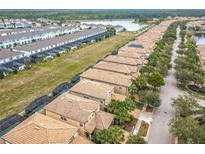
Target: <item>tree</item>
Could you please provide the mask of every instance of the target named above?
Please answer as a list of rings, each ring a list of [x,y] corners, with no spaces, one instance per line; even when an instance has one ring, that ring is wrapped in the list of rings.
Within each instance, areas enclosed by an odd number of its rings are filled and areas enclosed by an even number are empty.
[[[115,126],[111,127],[112,141],[112,143],[117,144],[119,144],[124,141],[124,133],[122,129],[118,126]]]
[[[124,133],[121,128],[117,126],[114,126],[108,129],[105,129],[101,130],[95,134],[95,139],[97,143],[104,144],[119,144],[124,141]]]
[[[185,87],[188,83],[189,85],[190,80],[191,82],[192,77],[192,73],[190,73],[190,71],[182,69],[178,70],[177,69],[176,76],[177,81],[181,83],[183,87],[184,86]]]
[[[159,72],[153,72],[148,78],[148,83],[154,87],[154,88],[162,86],[165,84],[163,77]]]
[[[146,79],[145,75],[140,75],[137,79],[133,81],[131,86],[129,88],[129,92],[132,94],[137,94],[140,90],[144,90],[147,86],[147,77]]]
[[[139,95],[140,99],[139,97],[139,101],[143,103],[144,104],[146,104],[153,107],[159,107],[161,103],[161,101],[158,93],[153,91],[147,90],[149,91],[141,91]]]
[[[172,119],[170,123],[171,129],[170,127],[170,132],[174,134],[174,135],[180,139],[181,139],[186,143],[194,143],[198,142],[198,138],[197,140],[196,136],[198,137],[199,132],[201,135],[201,129],[198,123],[199,122],[194,119],[195,118],[189,117],[184,117],[186,118],[180,117],[179,116],[177,117]]]
[[[203,86],[204,82],[204,75],[198,73],[194,73],[193,77],[194,85],[196,85]]]
[[[146,142],[143,137],[142,137],[138,135],[132,135],[130,136],[129,137],[127,143],[128,144],[146,144]]]
[[[108,112],[112,113],[116,115],[115,118],[119,123],[120,124],[121,124],[127,121],[130,121],[130,116],[129,111],[126,107],[126,104],[120,101],[112,100],[110,104],[109,104],[107,108]]]
[[[2,70],[0,70],[0,79],[3,79],[4,78],[4,74]]]
[[[172,106],[175,108],[176,112],[179,116],[186,117],[191,115],[198,110],[199,110],[199,105],[196,100],[192,97],[190,96],[186,96],[187,95],[183,96],[179,96],[178,98],[174,99],[173,98]]]
[[[130,121],[130,116],[129,112],[126,108],[122,107],[121,107],[117,109],[116,109],[113,114],[117,115],[115,117],[115,119],[120,123],[118,124],[122,124],[127,121]]]
[[[129,111],[133,111],[136,107],[136,103],[131,97],[127,97],[123,102],[123,106]]]
[[[95,137],[94,141],[95,139],[97,143],[106,144],[110,144],[112,141],[112,135],[108,129],[104,129],[102,130],[101,130],[95,134],[94,139]]]
[[[142,66],[141,70],[140,68],[140,73],[142,74],[146,73],[149,74],[153,72],[155,70],[153,66],[149,65],[144,65],[146,66]]]

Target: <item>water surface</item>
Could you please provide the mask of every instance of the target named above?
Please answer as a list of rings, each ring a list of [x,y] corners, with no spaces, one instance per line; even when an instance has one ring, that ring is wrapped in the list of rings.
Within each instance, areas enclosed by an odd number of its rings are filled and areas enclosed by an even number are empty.
[[[129,31],[136,31],[146,26],[146,24],[134,23],[134,20],[130,19],[123,19],[121,20],[93,20],[81,21],[81,23],[93,24],[97,24],[110,25],[114,26],[119,25],[120,25],[126,28],[128,32]]]

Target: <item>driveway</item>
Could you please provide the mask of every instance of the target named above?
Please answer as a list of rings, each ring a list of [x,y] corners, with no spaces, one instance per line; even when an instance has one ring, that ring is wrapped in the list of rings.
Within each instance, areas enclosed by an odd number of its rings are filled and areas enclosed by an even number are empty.
[[[168,126],[170,119],[174,117],[175,116],[175,112],[171,105],[172,99],[184,94],[177,86],[177,82],[175,77],[174,60],[176,59],[177,55],[176,51],[177,51],[179,45],[181,40],[179,36],[180,29],[178,27],[177,29],[177,38],[174,43],[172,53],[172,67],[170,70],[168,75],[165,80],[165,85],[161,88],[160,95],[161,101],[161,105],[159,108],[158,107],[154,113],[154,118],[151,127],[149,136],[148,141],[149,144],[170,144],[174,141],[172,136],[170,132],[169,131],[169,126]]]

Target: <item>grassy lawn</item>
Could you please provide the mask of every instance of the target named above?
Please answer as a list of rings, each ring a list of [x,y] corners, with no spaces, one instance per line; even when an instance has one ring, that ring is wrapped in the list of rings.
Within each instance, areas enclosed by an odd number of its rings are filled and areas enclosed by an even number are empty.
[[[149,127],[149,124],[147,122],[143,121],[142,120],[141,124],[138,134],[141,136],[146,137],[147,136],[147,132]]]
[[[95,64],[95,62],[102,58],[116,49],[122,46],[135,37],[134,33],[128,32],[124,32],[104,40],[85,47],[77,50],[75,52],[66,54],[56,58],[46,63],[40,63],[33,65],[31,69],[22,71],[17,74],[13,74],[1,80],[0,81],[0,119],[12,114],[20,112],[33,100],[43,95],[49,94],[55,87],[61,83],[69,80],[78,73],[82,71],[90,65]]]

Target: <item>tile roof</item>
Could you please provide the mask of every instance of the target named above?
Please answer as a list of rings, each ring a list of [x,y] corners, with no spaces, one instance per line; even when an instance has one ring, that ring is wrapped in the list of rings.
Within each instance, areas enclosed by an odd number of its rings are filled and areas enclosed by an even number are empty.
[[[91,96],[97,98],[103,99],[107,99],[107,98],[114,89],[114,86],[113,86],[106,84],[98,82],[88,80],[84,79],[82,80],[75,85],[69,90],[72,92],[74,92],[82,94]]]
[[[112,95],[112,99],[116,100],[123,101],[128,97],[126,96],[121,94],[113,93]]]
[[[119,56],[126,57],[130,58],[141,59],[145,58],[146,53],[138,53],[136,49],[136,51],[131,51],[133,50],[129,51],[130,50],[126,51],[128,50],[122,51],[123,50],[119,51],[117,55]]]
[[[100,130],[109,128],[111,125],[114,119],[115,114],[114,116],[113,114],[102,111],[98,111],[96,114],[96,128]]]
[[[74,139],[71,143],[72,144],[94,144],[92,141],[86,138],[79,135],[80,136],[78,136],[75,138]]]
[[[0,138],[0,144],[5,144],[4,140]]]
[[[95,118],[92,118],[89,122],[85,124],[85,129],[88,133],[92,134],[94,131],[96,127],[96,123]]]
[[[74,120],[78,121],[83,124],[88,121],[88,119],[91,114],[92,113],[99,109],[101,103],[84,98],[74,95],[71,94],[67,92],[58,97],[46,106],[43,108],[45,109],[52,112],[59,114]]]
[[[132,79],[133,77],[129,75],[126,75],[118,73],[107,71],[91,68],[89,69],[85,72],[80,75],[81,77],[86,78],[92,80],[98,81],[111,84],[115,85],[119,85],[123,86],[128,87],[131,85],[132,81]]]
[[[95,68],[105,70],[114,72],[118,73],[122,73],[128,75],[130,75],[136,77],[139,75],[139,67],[128,65],[116,63],[108,62],[104,61],[100,61],[100,62],[93,66]]]
[[[10,143],[17,144],[51,144],[60,143],[62,144],[69,143],[69,140],[77,133],[79,128],[73,126],[65,123],[46,116],[42,114],[38,113],[36,113],[24,121],[15,128],[1,138],[5,140]]]
[[[103,61],[111,62],[123,64],[134,66],[138,66],[143,64],[143,61],[141,59],[137,59],[125,57],[120,56],[116,55],[111,55],[103,59]]]

